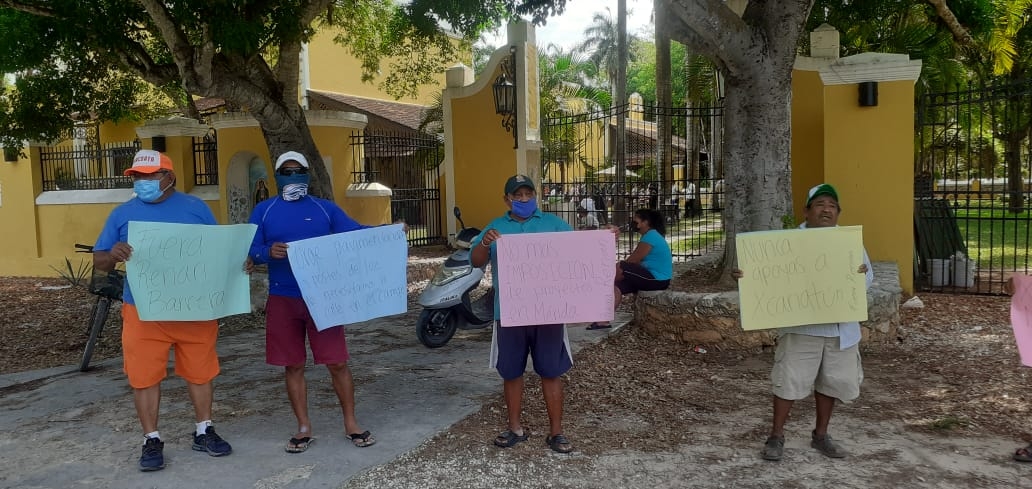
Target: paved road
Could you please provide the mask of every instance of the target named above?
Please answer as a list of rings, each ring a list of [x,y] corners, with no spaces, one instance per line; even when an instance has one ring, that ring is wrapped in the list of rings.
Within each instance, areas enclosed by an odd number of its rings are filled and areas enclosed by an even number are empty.
[[[216,381],[215,422],[219,433],[235,447],[231,456],[216,459],[192,450],[193,414],[182,380],[172,376],[164,382],[160,426],[165,445],[166,469],[146,474],[136,470],[142,438],[133,406],[132,395],[121,371],[121,358],[105,361],[86,374],[67,367],[0,376],[0,487],[7,488],[234,488],[335,488],[367,468],[388,462],[477,410],[486,399],[500,395],[500,379],[487,365],[490,330],[459,331],[445,348],[427,350],[414,338],[414,313],[369,322],[349,329],[349,343],[357,389],[357,412],[360,423],[374,434],[378,444],[367,448],[354,448],[344,437],[340,411],[325,369],[312,367],[308,371],[310,412],[317,442],[304,454],[287,454],[283,448],[296,426],[283,390],[281,370],[264,364],[264,330],[245,331],[219,340],[222,374]],[[568,328],[575,350],[600,340],[609,331],[587,331],[580,326]]]

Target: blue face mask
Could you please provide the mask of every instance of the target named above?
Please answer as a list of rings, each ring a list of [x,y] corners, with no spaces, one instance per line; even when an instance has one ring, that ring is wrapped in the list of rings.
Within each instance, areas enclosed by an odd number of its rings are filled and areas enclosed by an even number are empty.
[[[518,200],[511,200],[512,206],[512,213],[523,220],[533,215],[537,208],[537,202],[536,198],[533,198],[525,203]]]
[[[275,179],[283,199],[289,201],[297,200],[306,195],[309,184],[309,176],[306,174],[300,174],[286,175],[276,174]]]
[[[135,180],[133,184],[134,191],[140,200],[147,203],[151,203],[159,199],[165,190],[160,187],[161,183],[161,180]]]

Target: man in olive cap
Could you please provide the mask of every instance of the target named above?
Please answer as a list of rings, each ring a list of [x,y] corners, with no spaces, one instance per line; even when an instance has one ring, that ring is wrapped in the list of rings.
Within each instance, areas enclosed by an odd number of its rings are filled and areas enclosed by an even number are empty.
[[[848,454],[827,432],[835,401],[850,401],[858,397],[863,375],[858,345],[861,335],[859,322],[849,322],[807,325],[779,329],[775,359],[771,375],[773,386],[773,421],[771,431],[762,451],[762,457],[766,460],[776,461],[782,458],[784,451],[784,427],[794,401],[806,398],[812,392],[815,398],[816,422],[811,438],[811,446],[830,458],[843,458]],[[836,189],[831,184],[824,183],[809,189],[805,210],[805,222],[798,227],[804,229],[837,226],[841,209]],[[858,272],[866,275],[866,287],[870,288],[874,278],[871,264],[865,249]],[[735,270],[732,275],[736,278],[743,276],[743,271]]]
[[[521,424],[520,418],[528,353],[532,356],[534,368],[540,377],[550,427],[545,442],[554,452],[567,453],[573,449],[562,428],[563,400],[564,396],[561,376],[573,366],[565,324],[550,324],[508,327],[500,324],[500,294],[496,293],[494,299],[494,314],[495,320],[490,362],[503,379],[503,391],[508,417],[508,427],[493,440],[496,446],[507,448],[527,440],[531,434]],[[525,175],[514,175],[505,182],[503,200],[510,211],[490,222],[471,244],[471,261],[474,266],[480,267],[491,261],[494,290],[499,290],[497,267],[497,241],[510,234],[573,231],[568,223],[553,214],[543,213],[538,209],[536,192],[533,181]]]

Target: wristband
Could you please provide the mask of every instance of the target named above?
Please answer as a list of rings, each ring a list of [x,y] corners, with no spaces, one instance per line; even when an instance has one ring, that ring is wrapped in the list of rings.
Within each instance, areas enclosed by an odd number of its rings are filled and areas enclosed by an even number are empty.
[[[481,243],[481,245],[487,248],[490,248],[490,244],[485,241],[482,240]]]

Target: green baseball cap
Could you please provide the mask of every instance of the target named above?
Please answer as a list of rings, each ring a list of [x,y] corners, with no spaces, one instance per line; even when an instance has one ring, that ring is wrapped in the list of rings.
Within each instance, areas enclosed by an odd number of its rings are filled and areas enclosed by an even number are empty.
[[[831,185],[826,183],[822,183],[810,189],[808,193],[808,197],[806,203],[806,207],[810,207],[811,202],[817,197],[823,195],[831,196],[838,204],[839,198],[836,189]]]
[[[525,186],[536,191],[533,181],[528,176],[518,174],[511,177],[506,181],[504,189],[506,195],[514,193],[518,189]]]

